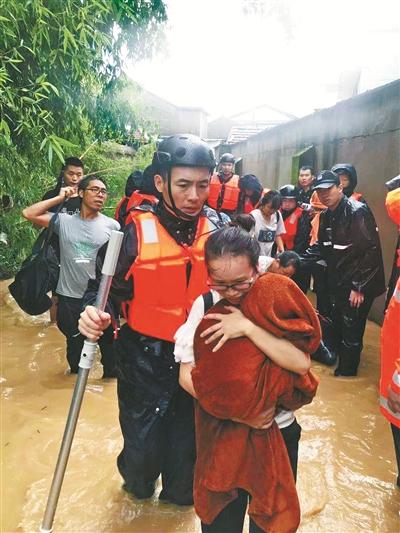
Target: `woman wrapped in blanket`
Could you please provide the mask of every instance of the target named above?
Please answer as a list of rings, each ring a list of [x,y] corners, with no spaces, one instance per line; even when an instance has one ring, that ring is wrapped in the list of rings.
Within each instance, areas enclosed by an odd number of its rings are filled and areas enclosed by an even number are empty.
[[[249,499],[250,532],[291,532],[297,529],[301,517],[295,484],[300,427],[295,419],[292,411],[313,400],[318,383],[310,371],[309,355],[320,342],[319,323],[311,304],[290,278],[277,274],[259,274],[258,261],[260,250],[258,242],[242,229],[229,227],[212,234],[206,244],[206,259],[209,276],[210,293],[199,297],[194,303],[186,323],[176,333],[175,358],[181,363],[180,384],[197,399],[196,422],[197,461],[195,471],[194,497],[196,511],[201,519],[203,533],[241,532]],[[213,308],[204,316],[211,304]]]

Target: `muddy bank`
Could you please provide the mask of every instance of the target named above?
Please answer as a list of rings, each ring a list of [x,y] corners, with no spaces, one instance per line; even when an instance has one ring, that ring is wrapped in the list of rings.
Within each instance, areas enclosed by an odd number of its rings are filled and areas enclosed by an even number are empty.
[[[316,401],[298,412],[298,418],[303,428],[300,450],[298,487],[302,508],[301,532],[360,532],[393,533],[399,531],[400,491],[394,487],[395,465],[393,446],[388,423],[379,413],[378,404],[379,357],[379,326],[369,322],[359,377],[353,379],[333,378],[331,369],[315,364],[315,370],[322,379]],[[1,368],[2,406],[1,455],[2,464],[1,494],[1,532],[37,531],[41,522],[75,381],[74,377],[65,374],[67,366],[64,354],[64,338],[45,316],[32,319],[13,305],[5,290],[8,282],[1,282],[2,364]],[[129,497],[121,488],[121,479],[114,464],[121,447],[115,380],[100,380],[101,370],[98,366],[89,380],[54,524],[54,532],[109,532],[162,533],[177,532],[196,533],[201,530],[192,508],[182,508],[152,500],[140,502]]]

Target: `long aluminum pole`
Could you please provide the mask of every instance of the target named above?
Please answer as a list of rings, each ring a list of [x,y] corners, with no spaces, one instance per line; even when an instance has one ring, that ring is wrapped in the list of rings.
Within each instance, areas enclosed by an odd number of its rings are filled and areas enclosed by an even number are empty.
[[[56,466],[48,498],[45,512],[42,524],[40,529],[40,533],[51,533],[57,505],[66,468],[78,419],[81,406],[89,373],[95,358],[97,342],[85,340],[81,355],[78,374],[72,398],[68,416],[60,449]],[[112,231],[108,245],[105,259],[102,270],[102,276],[95,306],[99,310],[104,311],[106,304],[112,280],[114,274],[122,242],[123,233],[118,231]]]

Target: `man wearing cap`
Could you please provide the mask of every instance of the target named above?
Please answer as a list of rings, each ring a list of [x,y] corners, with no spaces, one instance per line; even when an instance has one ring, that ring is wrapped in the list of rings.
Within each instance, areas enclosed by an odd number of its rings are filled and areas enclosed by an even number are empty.
[[[179,366],[174,359],[174,333],[185,322],[192,303],[201,294],[208,291],[206,269],[204,259],[204,245],[208,235],[218,227],[220,220],[216,212],[203,206],[208,196],[210,179],[215,165],[213,152],[206,143],[195,135],[172,135],[162,141],[153,157],[154,184],[163,197],[157,205],[141,205],[130,211],[110,295],[107,311],[114,314],[122,302],[126,323],[121,328],[116,345],[119,411],[119,418],[124,441],[117,463],[124,482],[124,489],[138,498],[148,498],[153,495],[157,478],[162,475],[162,489],[159,499],[181,505],[193,505],[193,477],[195,454],[193,399],[178,385]],[[110,322],[110,313],[100,312],[89,304],[81,315],[80,332],[90,338],[97,339]],[[85,298],[86,303],[94,302],[99,280],[89,285]]]
[[[332,306],[332,319],[337,353],[339,361],[334,376],[355,376],[359,365],[366,320],[374,298],[385,291],[383,264],[378,230],[373,214],[367,206],[355,200],[347,198],[343,193],[343,187],[337,174],[325,169],[317,176],[314,186],[320,201],[328,208],[320,214],[318,241],[307,250],[303,257],[304,262],[315,262],[324,259],[327,264],[327,277],[329,298]]]
[[[223,212],[229,215],[234,214],[238,208],[240,192],[239,183],[239,176],[234,173],[235,158],[231,153],[226,153],[221,156],[219,163],[219,172],[213,175],[211,179],[208,200],[208,205],[219,212]]]

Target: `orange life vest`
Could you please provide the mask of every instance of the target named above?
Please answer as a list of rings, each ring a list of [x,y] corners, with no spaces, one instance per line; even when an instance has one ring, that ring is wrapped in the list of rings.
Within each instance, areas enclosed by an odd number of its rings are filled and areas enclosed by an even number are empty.
[[[400,395],[400,330],[400,279],[398,279],[396,287],[388,307],[381,332],[381,368],[380,391],[380,409],[383,414],[391,423],[400,428],[400,413],[395,413],[391,411],[387,403],[388,391],[389,386],[395,392]]]
[[[114,215],[114,219],[120,222],[120,212],[121,208],[124,203],[128,202],[128,198],[127,196],[123,196],[116,206],[115,214]]]
[[[286,250],[291,250],[294,248],[294,244],[296,233],[297,235],[298,222],[303,212],[303,210],[298,206],[284,221],[286,233],[281,235]]]
[[[179,245],[160,223],[158,219],[152,212],[131,211],[132,222],[136,224],[138,244],[138,255],[128,272],[125,279],[134,278],[134,297],[126,306],[126,317],[128,325],[134,330],[142,334],[173,342],[176,330],[185,322],[194,300],[203,293],[209,291],[207,284],[207,274],[204,256],[204,246],[210,232],[215,228],[207,217],[200,216],[198,224],[196,238],[191,246]],[[191,265],[189,281],[187,266]]]
[[[222,182],[218,174],[215,174],[211,177],[210,184],[208,202],[207,202],[209,206],[218,211],[234,211],[237,209],[238,205],[240,191],[239,184],[239,175],[234,175],[226,182]]]
[[[130,197],[128,203],[127,207],[127,211],[128,213],[130,209],[141,206],[144,202],[146,202],[152,205],[156,205],[159,201],[157,197],[151,194],[146,194],[139,191],[141,190],[135,190]]]

